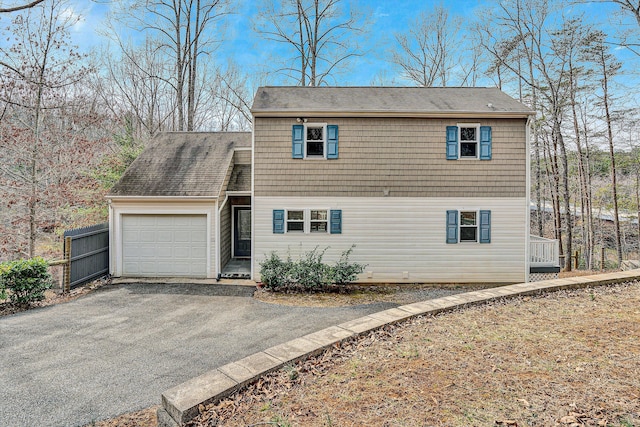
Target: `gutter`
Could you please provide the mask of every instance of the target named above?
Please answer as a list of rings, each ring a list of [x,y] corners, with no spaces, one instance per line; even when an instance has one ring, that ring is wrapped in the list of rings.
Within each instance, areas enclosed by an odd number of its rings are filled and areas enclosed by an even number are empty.
[[[524,111],[513,112],[503,111],[458,111],[436,112],[397,111],[383,110],[336,111],[278,111],[263,110],[261,111],[252,111],[253,116],[257,118],[267,118],[316,117],[338,117],[361,118],[486,118],[528,118],[536,114],[532,111],[530,112]]]

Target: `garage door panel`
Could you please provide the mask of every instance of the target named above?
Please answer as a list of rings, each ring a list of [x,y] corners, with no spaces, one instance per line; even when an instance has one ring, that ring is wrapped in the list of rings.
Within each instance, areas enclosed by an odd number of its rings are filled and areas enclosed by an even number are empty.
[[[139,276],[194,276],[201,277],[207,275],[207,215],[122,215],[123,265],[123,274]]]

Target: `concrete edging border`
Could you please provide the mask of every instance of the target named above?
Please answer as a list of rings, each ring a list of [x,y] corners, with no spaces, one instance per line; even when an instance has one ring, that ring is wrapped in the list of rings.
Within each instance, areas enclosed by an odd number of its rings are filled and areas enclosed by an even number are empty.
[[[624,282],[640,278],[640,269],[635,270],[517,284],[469,292],[446,297],[409,304],[375,313],[315,332],[273,347],[220,367],[183,383],[162,393],[162,405],[158,412],[158,426],[163,427],[178,427],[199,415],[199,406],[213,403],[221,400],[244,386],[257,380],[263,375],[278,369],[286,365],[318,354],[326,348],[344,340],[420,315],[433,314],[504,298],[536,294],[565,289],[575,289]]]

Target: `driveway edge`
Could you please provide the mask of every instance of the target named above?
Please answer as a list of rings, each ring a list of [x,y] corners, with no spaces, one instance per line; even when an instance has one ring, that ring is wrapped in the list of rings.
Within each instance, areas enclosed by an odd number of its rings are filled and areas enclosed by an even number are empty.
[[[217,402],[248,384],[254,382],[263,375],[287,365],[320,353],[326,348],[344,340],[364,334],[390,324],[396,323],[420,315],[431,315],[498,299],[529,295],[566,289],[576,289],[624,282],[640,278],[640,269],[634,270],[517,284],[481,290],[405,305],[371,314],[363,317],[321,330],[270,348],[247,357],[220,367],[183,383],[162,393],[162,405],[158,412],[158,427],[178,427],[199,415],[200,406]]]

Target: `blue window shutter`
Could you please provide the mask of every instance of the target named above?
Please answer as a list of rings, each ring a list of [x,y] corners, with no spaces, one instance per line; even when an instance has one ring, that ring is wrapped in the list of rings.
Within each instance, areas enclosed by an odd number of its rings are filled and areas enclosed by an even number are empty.
[[[446,243],[451,244],[458,243],[458,210],[447,210],[446,215],[446,228],[447,232]]]
[[[341,234],[342,230],[342,211],[340,210],[331,210],[330,213],[330,233],[333,234]]]
[[[273,210],[273,233],[278,234],[284,234],[285,211],[283,210]]]
[[[446,160],[453,160],[458,159],[458,126],[447,126],[446,133]]]
[[[479,238],[480,243],[491,243],[491,210],[481,210],[480,213],[480,240]]]
[[[304,125],[293,125],[292,138],[292,158],[297,159],[302,159],[304,155],[303,153],[304,135]]]
[[[480,160],[490,160],[492,157],[492,128],[489,126],[480,126]]]
[[[327,159],[338,159],[338,125],[327,125]]]

